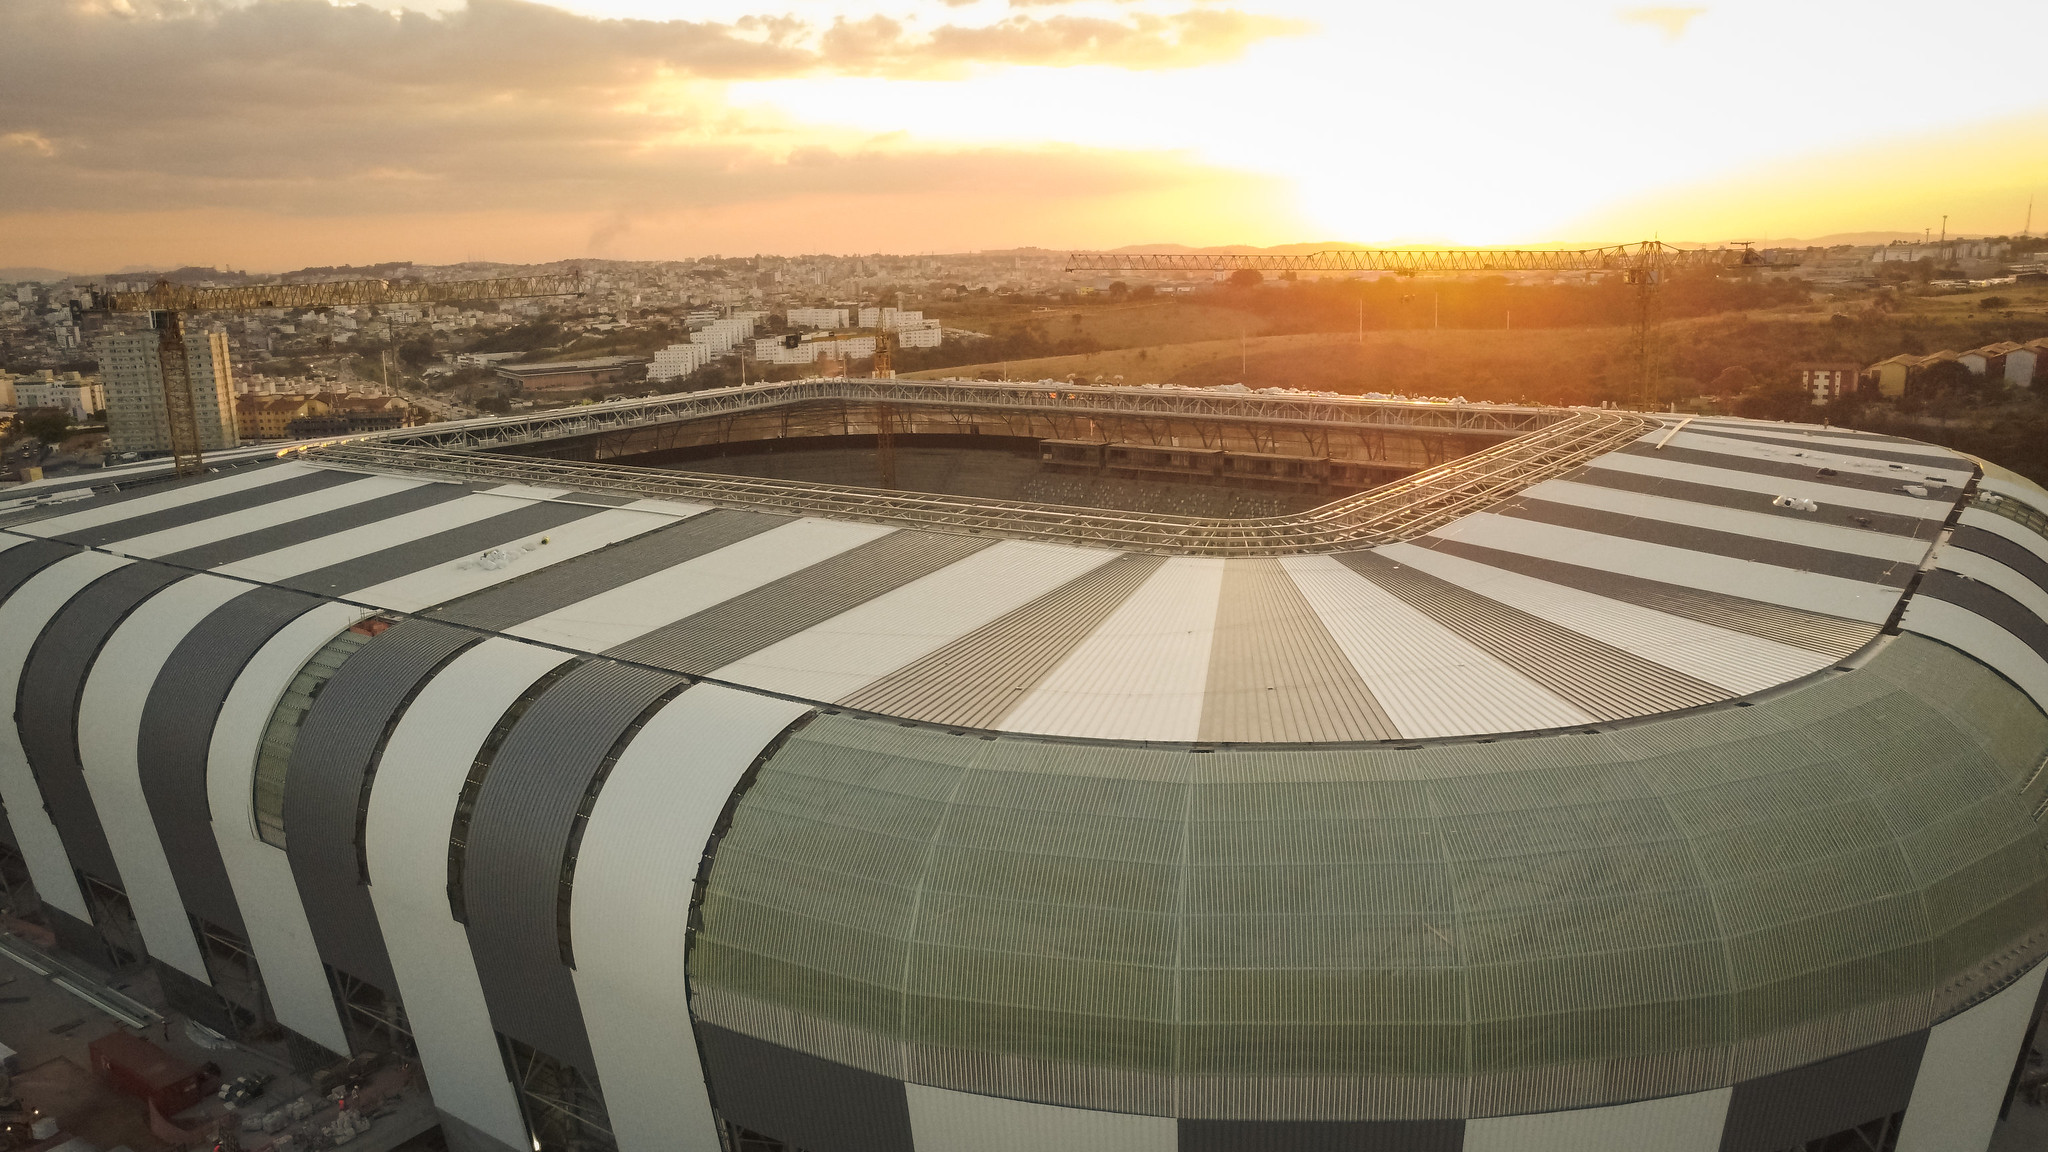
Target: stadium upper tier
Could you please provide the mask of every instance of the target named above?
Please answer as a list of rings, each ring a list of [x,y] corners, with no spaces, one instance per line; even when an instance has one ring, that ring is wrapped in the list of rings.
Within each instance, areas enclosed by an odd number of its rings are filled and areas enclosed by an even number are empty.
[[[2048,943],[2048,492],[1997,468],[1927,444],[1833,429],[1731,420],[1504,409],[1468,417],[1511,440],[1342,504],[1346,538],[1123,513],[1121,536],[1060,531],[1058,508],[690,475],[483,453],[500,433],[459,428],[434,445],[394,436],[58,502],[0,505],[0,682],[19,702],[0,756],[7,829],[67,947],[110,947],[98,890],[124,891],[149,956],[202,986],[213,982],[192,924],[246,939],[277,1021],[335,1052],[363,1043],[334,990],[357,981],[404,1005],[432,1088],[460,1148],[524,1148],[544,1135],[501,1051],[586,1085],[617,1148],[713,1149],[712,1118],[811,1152],[977,1149],[1637,1148],[1769,1152],[1907,1114],[1901,1152],[1959,1150],[1924,1133],[1988,1130],[1998,1105],[1956,1069],[2011,1063]],[[986,1139],[1009,1125],[1046,1125],[1039,1143]]]

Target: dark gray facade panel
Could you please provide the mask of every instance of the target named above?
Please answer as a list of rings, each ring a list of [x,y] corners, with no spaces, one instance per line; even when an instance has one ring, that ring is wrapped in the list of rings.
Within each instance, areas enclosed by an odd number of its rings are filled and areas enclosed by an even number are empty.
[[[363,478],[363,474],[321,469],[267,484],[263,484],[184,504],[63,534],[56,539],[89,547],[96,547],[265,505],[287,498],[330,488]],[[96,501],[67,507],[68,512],[101,507]]]
[[[522,576],[440,606],[428,614],[433,618],[496,632],[595,596],[790,522],[790,517],[722,509],[711,511]]]
[[[1450,538],[1424,537],[1412,542],[1418,546],[1695,621],[1832,656],[1846,656],[1869,642],[1880,632],[1875,625],[1697,589],[1477,545]]]
[[[684,681],[666,672],[595,660],[579,668],[545,691],[519,720],[498,751],[483,784],[470,822],[462,874],[468,933],[482,989],[496,1029],[580,1068],[594,1083],[598,1079],[571,972],[560,960],[556,908],[563,856],[577,809],[600,762],[647,705]]]
[[[1917,570],[1918,563],[1857,555],[1700,527],[1523,496],[1492,510],[1500,514],[1591,532],[1903,589]]]
[[[1938,534],[1943,522],[1942,513],[1926,518],[1897,515],[1824,502],[1817,513],[1776,506],[1772,494],[1654,476],[1591,465],[1559,479],[1619,490],[1770,515],[1807,524],[1822,523],[1931,541]]]
[[[131,612],[151,596],[187,574],[176,569],[141,561],[112,571],[76,594],[46,624],[24,665],[16,706],[17,729],[44,802],[73,866],[120,888],[122,883],[83,773],[78,740],[80,703],[85,683],[106,641]]]
[[[927,722],[982,728],[993,727],[1039,682],[1166,562],[1162,555],[1121,555],[855,692],[839,702],[848,707]]]
[[[1281,563],[1274,559],[1233,559],[1226,561],[1197,737],[1204,742],[1397,740],[1399,733]]]
[[[1728,698],[1725,690],[1407,566],[1372,551],[1339,555],[1337,559],[1392,595],[1597,719],[1618,719],[1696,706]]]
[[[991,546],[995,540],[899,530],[814,564],[798,572],[708,608],[611,650],[606,654],[691,675],[704,675]]]
[[[1907,1109],[1929,1034],[1923,1030],[1828,1060],[1737,1084],[1733,1090],[1720,1147],[1721,1152],[1778,1152]]]
[[[0,803],[0,844],[19,853],[19,842],[12,828],[4,803]]]
[[[398,623],[357,650],[324,685],[302,723],[285,783],[284,811],[288,857],[318,952],[327,964],[395,995],[397,986],[367,887],[361,883],[355,839],[361,790],[367,767],[396,711],[424,678],[450,654],[480,639],[467,630],[415,619]]]
[[[629,495],[609,493],[571,492],[552,498],[563,502],[592,504],[608,507],[617,507],[636,502],[640,497]]]
[[[439,1111],[440,1127],[449,1152],[529,1152],[524,1148],[513,1148],[444,1111]]]
[[[257,587],[216,609],[187,633],[171,654],[146,700],[137,741],[140,781],[186,912],[246,936],[246,931],[213,835],[206,784],[207,760],[213,730],[225,698],[248,661],[280,629],[321,602],[314,597],[271,587]]]
[[[119,966],[105,938],[95,925],[78,919],[46,902],[41,908],[41,913],[55,936],[60,950],[86,959],[101,968],[110,970]]]
[[[20,586],[51,565],[80,551],[78,547],[57,542],[33,539],[0,552],[0,603],[4,603]]]
[[[337,597],[438,564],[448,562],[575,521],[602,511],[598,508],[542,500],[505,513],[374,552],[278,582],[278,587]]]
[[[463,484],[428,483],[387,495],[162,556],[160,561],[191,568],[217,567],[443,503],[471,493]]]
[[[716,1109],[723,1119],[808,1152],[913,1152],[914,1144],[906,1094],[903,1082],[799,1052],[701,1022],[696,1028]]]
[[[1905,451],[1873,442],[1867,446],[1817,442],[1807,445],[1794,438],[1747,434],[1715,426],[1692,425],[1686,431],[1698,434],[1792,450],[1803,450],[1905,465],[1909,468],[1973,471],[1975,466],[1969,461],[1959,456]],[[1924,476],[1911,476],[1908,481],[1920,481]]]
[[[1461,1152],[1464,1140],[1464,1120],[1366,1121],[1358,1122],[1183,1120],[1178,1121],[1178,1152]]]
[[[2048,662],[2048,622],[2044,622],[2029,609],[1997,588],[1941,569],[1927,571],[1918,591],[1919,595],[1948,602],[1989,620],[2022,641],[2044,660]]]
[[[1668,445],[1662,450],[1656,449],[1653,442],[1639,442],[1620,449],[1625,454],[1731,470],[1765,476],[1773,476],[1856,490],[1900,494],[1902,484],[1915,482],[1924,483],[1924,477],[1902,471],[1892,476],[1877,476],[1864,473],[1835,471],[1834,475],[1821,475],[1822,464],[1816,463],[1811,465],[1730,455],[1725,453]]]
[[[1958,524],[1950,538],[1950,545],[1988,557],[2014,570],[2042,589],[2048,592],[2048,562],[2030,550],[1999,534],[1970,525]]]

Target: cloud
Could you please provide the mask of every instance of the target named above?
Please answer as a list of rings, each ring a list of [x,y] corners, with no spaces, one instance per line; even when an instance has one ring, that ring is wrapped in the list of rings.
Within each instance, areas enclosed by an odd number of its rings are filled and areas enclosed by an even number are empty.
[[[1675,42],[1684,36],[1692,20],[1705,13],[1707,9],[1697,7],[1657,6],[1625,9],[1618,15],[1623,22],[1651,27],[1661,31],[1667,42]]]

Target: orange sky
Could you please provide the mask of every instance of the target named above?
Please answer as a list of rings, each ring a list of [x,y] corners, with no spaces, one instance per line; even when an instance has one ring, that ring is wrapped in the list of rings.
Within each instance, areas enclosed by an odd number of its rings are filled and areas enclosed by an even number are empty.
[[[1504,244],[1573,241],[1770,239],[1881,230],[2018,231],[2035,190],[2048,190],[2048,91],[2033,68],[1900,49],[1912,43],[2035,43],[2048,11],[2035,2],[1922,5],[1753,2],[1657,7],[1495,1],[1434,4],[1292,0],[793,0],[779,13],[731,0],[467,0],[368,5],[301,0],[7,0],[0,16],[0,264],[90,271],[185,263],[268,269],[348,262],[688,257],[693,255],[1304,241]]]

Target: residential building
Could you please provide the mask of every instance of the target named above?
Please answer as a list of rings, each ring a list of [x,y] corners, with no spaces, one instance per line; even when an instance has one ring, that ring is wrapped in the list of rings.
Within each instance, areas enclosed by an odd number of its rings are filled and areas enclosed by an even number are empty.
[[[14,385],[15,378],[12,374],[5,372],[0,372],[0,409],[11,409],[17,407]]]
[[[655,353],[648,371],[648,380],[653,381],[667,381],[689,375],[709,363],[712,357],[710,346],[699,343],[681,343],[671,345]]]
[[[1815,404],[1822,404],[1857,390],[1862,376],[1861,368],[1853,363],[1810,363],[1799,365],[1797,370],[1801,388],[1811,395]]]
[[[2034,387],[2041,377],[2041,357],[2048,352],[2048,337],[2027,342],[2008,353],[2005,359],[2004,382],[2009,387]]]
[[[98,378],[83,377],[75,372],[59,376],[46,369],[36,374],[15,379],[12,386],[13,405],[19,408],[51,408],[63,410],[75,421],[82,422],[106,409],[104,387]]]
[[[943,328],[938,321],[923,321],[916,326],[898,328],[898,345],[904,348],[936,348],[941,346],[943,339]]]
[[[786,312],[786,322],[791,327],[805,327],[832,330],[850,327],[851,323],[848,310],[844,308],[792,308]]]
[[[1911,379],[1924,363],[1921,357],[1908,354],[1899,354],[1869,366],[1868,373],[1874,380],[1880,395],[1889,398],[1904,396]]]
[[[104,337],[97,345],[97,357],[103,375],[110,444],[113,451],[167,451],[172,447],[158,355],[159,337],[153,330]],[[190,322],[185,322],[185,357],[201,450],[216,450],[233,447],[239,442],[234,419],[232,375],[228,338],[225,330],[199,331]]]

